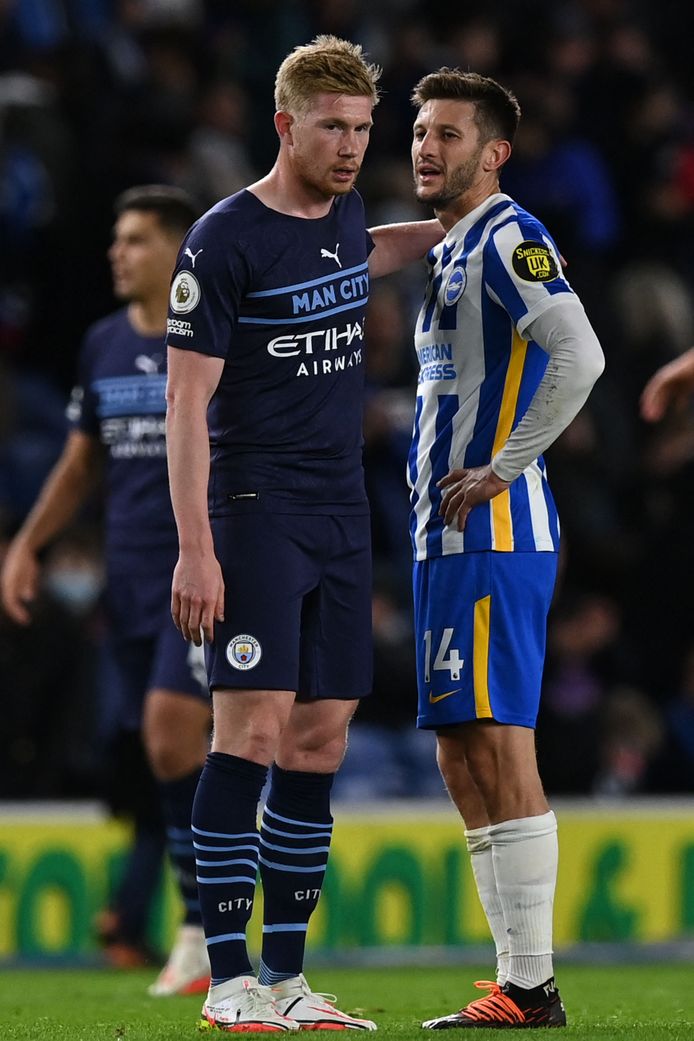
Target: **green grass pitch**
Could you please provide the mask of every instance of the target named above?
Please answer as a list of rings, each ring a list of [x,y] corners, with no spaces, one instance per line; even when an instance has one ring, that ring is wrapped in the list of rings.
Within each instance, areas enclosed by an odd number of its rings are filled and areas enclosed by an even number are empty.
[[[197,1027],[201,998],[151,999],[145,993],[152,973],[97,970],[4,970],[0,976],[0,1038],[4,1041],[179,1041],[224,1037],[223,1032],[199,1032]],[[559,964],[557,975],[570,1023],[560,1036],[583,1041],[692,1041],[694,1037],[694,966],[682,964],[580,966]],[[450,1012],[476,995],[471,981],[486,977],[489,970],[462,966],[454,968],[345,969],[314,968],[309,974],[313,988],[338,993],[341,1008],[360,1012],[378,1022],[381,1041],[402,1041],[433,1036],[420,1030],[421,1019]],[[481,1039],[499,1037],[499,1031],[473,1031]]]

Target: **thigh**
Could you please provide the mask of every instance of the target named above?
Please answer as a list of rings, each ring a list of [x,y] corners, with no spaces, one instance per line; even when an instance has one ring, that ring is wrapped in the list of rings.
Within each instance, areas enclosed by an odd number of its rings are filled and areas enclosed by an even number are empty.
[[[327,538],[319,585],[304,605],[301,630],[301,661],[299,691],[300,699],[352,700],[370,694],[373,679],[371,535],[369,516],[317,517]]]
[[[428,728],[438,728],[480,719],[534,728],[538,710],[546,637],[546,622],[556,575],[556,554],[546,553],[505,553],[483,552],[438,557],[415,564],[414,578],[416,645],[419,700],[418,726]]]
[[[215,625],[214,641],[206,651],[210,689],[288,690],[297,692],[299,685],[301,625],[305,598],[319,585],[322,534],[313,517],[257,513],[215,519],[212,523],[215,548],[225,579],[225,619]]]

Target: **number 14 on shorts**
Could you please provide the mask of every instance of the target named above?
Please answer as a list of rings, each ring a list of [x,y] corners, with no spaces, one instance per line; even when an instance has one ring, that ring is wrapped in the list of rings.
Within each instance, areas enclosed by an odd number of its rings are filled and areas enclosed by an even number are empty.
[[[425,654],[424,663],[424,676],[425,682],[429,683],[431,679],[431,671],[448,671],[452,680],[459,680],[464,663],[457,648],[449,648],[454,632],[454,628],[444,628],[438,648],[434,657],[433,668],[431,663],[432,653],[432,630],[425,630],[424,635]]]

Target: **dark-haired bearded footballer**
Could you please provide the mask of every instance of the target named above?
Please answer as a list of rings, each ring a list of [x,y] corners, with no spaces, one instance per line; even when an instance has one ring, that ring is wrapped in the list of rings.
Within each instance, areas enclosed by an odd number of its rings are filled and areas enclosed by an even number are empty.
[[[372,667],[370,524],[362,470],[362,411],[366,309],[370,279],[421,257],[442,235],[436,220],[366,231],[363,203],[354,186],[370,136],[378,70],[364,61],[359,47],[332,37],[320,37],[286,57],[277,75],[275,128],[279,137],[279,156],[269,175],[211,209],[192,229],[179,256],[171,291],[167,438],[172,496],[179,531],[180,553],[172,588],[172,613],[185,638],[209,641],[207,659],[214,714],[214,742],[197,791],[193,817],[202,912],[212,970],[212,987],[203,1008],[203,1022],[225,1030],[376,1029],[373,1022],[346,1015],[310,988],[302,973],[307,925],[320,895],[331,839],[330,790],[345,749],[347,726],[359,698],[370,692]],[[263,944],[258,978],[249,963],[245,933],[252,908],[258,864],[264,893]],[[270,787],[258,835],[255,810],[270,767]]]
[[[580,302],[563,276],[557,247],[542,224],[499,190],[499,174],[508,157],[521,110],[512,94],[490,78],[444,68],[421,79],[412,98],[417,109],[412,152],[417,199],[432,206],[447,235],[429,254],[429,277],[414,336],[420,371],[409,468],[419,706],[418,726],[436,731],[438,762],[449,792],[462,817],[477,888],[497,948],[497,983],[479,983],[490,992],[454,1013],[423,1023],[431,1029],[560,1027],[567,1021],[555,982],[552,957],[552,913],[558,861],[556,818],[547,803],[537,769],[534,742],[546,638],[546,623],[556,575],[559,528],[542,454],[579,411],[603,367],[602,351]]]

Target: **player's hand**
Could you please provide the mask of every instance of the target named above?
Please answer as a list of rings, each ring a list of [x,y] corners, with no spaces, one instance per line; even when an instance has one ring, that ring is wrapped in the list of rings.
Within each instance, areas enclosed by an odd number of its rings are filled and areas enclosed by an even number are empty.
[[[15,540],[8,549],[0,578],[0,590],[3,607],[9,617],[18,624],[27,625],[31,622],[30,606],[35,599],[39,581],[40,567],[35,553],[21,540]]]
[[[224,621],[224,584],[220,564],[212,553],[194,556],[182,553],[175,568],[172,583],[171,613],[173,620],[185,639],[191,641],[199,647],[204,639],[210,643],[213,639],[215,621]]]
[[[689,397],[694,391],[694,348],[691,348],[673,361],[657,370],[646,385],[641,395],[640,408],[642,417],[649,422],[655,422],[661,419],[672,405],[684,405]]]
[[[464,531],[467,517],[473,507],[488,501],[509,487],[509,483],[502,480],[492,471],[490,464],[486,466],[466,469],[453,469],[441,480],[437,483],[437,487],[445,489],[439,511],[448,527],[457,520],[457,530]]]
[[[655,373],[645,386],[640,399],[640,410],[642,418],[649,422],[656,422],[662,419],[670,406],[684,403],[691,392],[690,381],[677,371],[672,364],[662,368]]]

